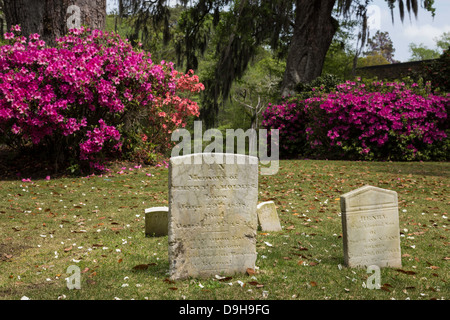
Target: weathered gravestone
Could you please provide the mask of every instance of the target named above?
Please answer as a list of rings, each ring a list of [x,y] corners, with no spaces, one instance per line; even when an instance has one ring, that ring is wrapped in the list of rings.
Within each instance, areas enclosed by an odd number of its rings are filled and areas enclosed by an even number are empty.
[[[282,230],[280,222],[277,213],[275,203],[272,201],[267,201],[261,203],[257,205],[257,209],[258,221],[262,231],[280,231]]]
[[[169,207],[154,207],[145,209],[145,236],[164,236],[168,234],[168,213]]]
[[[341,196],[340,202],[341,206],[342,216],[344,259],[346,265],[350,267],[358,267],[374,265],[381,267],[401,267],[400,234],[399,226],[398,199],[396,192],[371,186],[364,186]]]
[[[206,277],[223,274],[245,273],[248,268],[254,268],[256,257],[257,216],[256,212],[258,193],[258,161],[256,157],[234,154],[213,154],[217,162],[211,163],[211,154],[199,153],[185,156],[171,157],[169,167],[169,230],[168,234],[169,258],[169,271],[171,279],[181,279],[189,277]]]

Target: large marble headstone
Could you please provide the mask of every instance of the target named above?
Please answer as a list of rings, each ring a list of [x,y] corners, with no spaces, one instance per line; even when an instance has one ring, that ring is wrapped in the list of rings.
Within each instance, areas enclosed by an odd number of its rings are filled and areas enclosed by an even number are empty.
[[[198,153],[185,156],[171,157],[169,167],[169,229],[168,233],[169,249],[169,271],[171,279],[181,279],[191,277],[206,277],[224,274],[246,273],[247,268],[254,268],[256,257],[257,216],[256,211],[258,195],[258,161],[256,157],[234,154],[214,154],[216,162],[212,161],[211,154]]]
[[[341,196],[340,200],[342,215],[344,258],[345,264],[350,267],[358,267],[374,265],[381,267],[401,267],[400,234],[399,226],[398,199],[396,192],[371,186],[364,186]]]

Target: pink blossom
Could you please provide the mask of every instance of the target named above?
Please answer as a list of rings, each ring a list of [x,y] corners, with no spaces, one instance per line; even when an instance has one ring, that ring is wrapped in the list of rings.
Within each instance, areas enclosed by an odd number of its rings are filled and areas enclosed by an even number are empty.
[[[7,40],[14,39],[14,33],[10,32],[12,33],[6,33],[4,34],[4,38]]]

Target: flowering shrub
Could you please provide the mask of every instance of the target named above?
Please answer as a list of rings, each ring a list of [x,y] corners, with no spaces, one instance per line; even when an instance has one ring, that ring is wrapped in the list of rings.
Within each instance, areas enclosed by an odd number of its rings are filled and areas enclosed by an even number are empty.
[[[172,142],[170,138],[171,133],[177,128],[186,126],[186,119],[190,116],[199,116],[199,107],[197,102],[191,100],[192,96],[200,92],[205,89],[203,84],[199,82],[198,76],[190,69],[186,75],[173,69],[172,76],[175,82],[175,90],[178,94],[174,95],[167,92],[165,96],[154,97],[153,112],[146,117],[140,132],[134,135],[129,135],[127,140],[127,145],[133,145],[133,156],[134,160],[147,163],[156,161],[155,156],[168,153],[166,152],[172,149],[176,142]]]
[[[397,82],[388,83],[376,82],[369,84],[348,81],[337,86],[334,92],[319,92],[313,97],[304,100],[293,98],[279,105],[269,105],[263,114],[263,126],[280,130],[280,143],[285,155],[311,155],[332,158],[409,160],[418,159],[431,159],[439,157],[440,152],[445,156],[443,145],[446,141],[448,126],[447,118],[450,96],[439,96],[431,94],[429,85],[424,88],[415,83],[410,86]],[[440,147],[435,147],[440,143]]]
[[[149,53],[133,49],[129,42],[122,40],[118,34],[82,28],[72,30],[64,37],[57,39],[56,48],[47,47],[38,34],[33,34],[26,38],[20,35],[20,26],[13,26],[5,36],[9,43],[0,47],[0,132],[3,137],[3,142],[18,146],[29,144],[42,146],[58,160],[70,159],[90,163],[93,168],[101,169],[102,160],[106,157],[116,157],[121,154],[124,141],[129,137],[137,134],[143,136],[146,131],[158,132],[159,140],[147,141],[156,145],[162,141],[166,141],[173,128],[184,125],[188,116],[198,115],[198,106],[187,98],[179,98],[176,92],[192,89],[191,83],[197,81],[194,86],[196,91],[203,89],[193,74],[181,75],[173,69],[173,64],[164,62],[154,64]]]
[[[204,88],[203,84],[199,82],[198,76],[194,75],[193,71],[189,70],[188,74],[183,74],[175,70],[173,70],[172,75],[176,82],[176,89],[181,93],[181,97],[178,95],[173,95],[167,92],[164,97],[160,96],[155,98],[155,106],[158,111],[154,116],[149,117],[149,124],[148,128],[155,128],[160,122],[165,132],[172,133],[177,127],[185,127],[186,124],[185,119],[191,115],[199,116],[199,108],[197,102],[191,100],[192,93],[197,93],[205,89]],[[172,147],[173,143],[167,135],[161,136],[161,131],[149,130],[147,132],[151,139],[160,141],[162,146]]]
[[[298,155],[303,155],[305,150],[309,149],[308,141],[306,139],[306,120],[306,114],[304,106],[304,100],[295,98],[291,98],[278,105],[268,103],[269,104],[266,110],[263,111],[262,116],[263,116],[262,125],[269,129],[279,129],[280,154],[289,157],[294,157]]]

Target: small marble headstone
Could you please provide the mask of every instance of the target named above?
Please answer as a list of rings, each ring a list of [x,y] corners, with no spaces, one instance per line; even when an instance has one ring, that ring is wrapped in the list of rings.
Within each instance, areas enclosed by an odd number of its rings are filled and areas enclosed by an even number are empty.
[[[154,207],[145,209],[145,236],[164,236],[168,235],[168,213],[169,207]]]
[[[256,254],[257,216],[256,211],[258,195],[258,161],[256,157],[234,154],[215,154],[216,163],[206,152],[171,158],[169,164],[169,231],[168,235],[169,273],[171,279],[182,279],[190,277],[208,277],[218,275],[229,275],[237,273],[245,273],[248,268],[255,268]]]
[[[257,209],[258,221],[262,231],[268,231],[266,232],[275,231],[280,231],[282,230],[280,222],[278,216],[275,204],[273,201],[266,201],[258,204]]]
[[[397,192],[370,186],[364,186],[341,196],[340,202],[341,206],[342,216],[344,258],[345,264],[350,267],[358,267],[374,265],[381,267],[401,267],[400,233],[399,226],[398,201]]]

